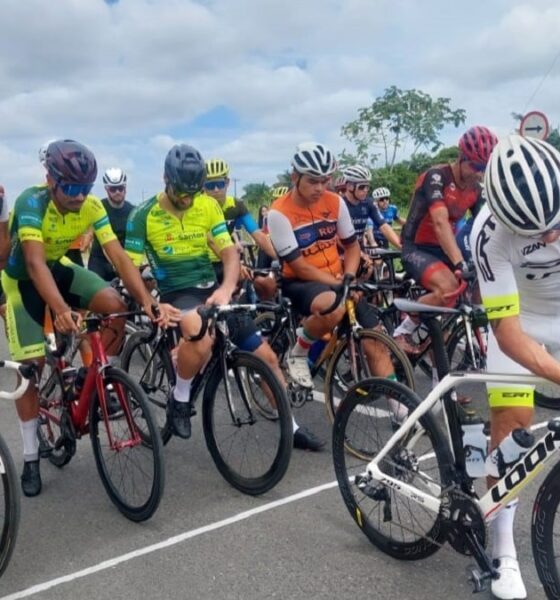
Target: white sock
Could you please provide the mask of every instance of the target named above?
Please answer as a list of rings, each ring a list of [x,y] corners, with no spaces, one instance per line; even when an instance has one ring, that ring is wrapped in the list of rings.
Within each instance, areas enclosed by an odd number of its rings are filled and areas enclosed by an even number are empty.
[[[27,421],[19,421],[23,444],[24,460],[25,462],[38,460],[38,455],[39,441],[37,435],[38,417]]]
[[[492,530],[492,558],[498,558],[506,556],[516,559],[517,555],[513,535],[513,524],[516,510],[518,503],[518,498],[505,506],[499,513],[491,524]]]
[[[411,334],[418,328],[418,324],[413,321],[408,315],[393,332],[393,337],[400,335],[407,334]]]
[[[191,383],[193,378],[185,379],[181,377],[177,374],[176,380],[176,384],[174,390],[174,398],[179,402],[188,403],[190,400]]]
[[[293,431],[294,435],[299,428],[299,426],[292,414]]]
[[[312,337],[304,330],[303,326],[296,329],[297,339],[295,346],[292,348],[291,353],[292,356],[307,356],[311,346],[316,339]]]

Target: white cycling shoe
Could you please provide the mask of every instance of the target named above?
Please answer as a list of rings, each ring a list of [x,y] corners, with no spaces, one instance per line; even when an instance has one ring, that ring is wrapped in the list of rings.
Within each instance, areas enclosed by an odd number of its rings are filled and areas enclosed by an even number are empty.
[[[289,375],[295,382],[301,386],[309,389],[313,388],[313,382],[308,362],[307,356],[292,356],[290,352],[287,359],[287,364]]]
[[[507,556],[493,560],[493,565],[501,576],[497,579],[492,580],[491,585],[491,590],[494,597],[503,600],[525,600],[527,597],[527,592],[520,573],[519,564],[517,560]]]

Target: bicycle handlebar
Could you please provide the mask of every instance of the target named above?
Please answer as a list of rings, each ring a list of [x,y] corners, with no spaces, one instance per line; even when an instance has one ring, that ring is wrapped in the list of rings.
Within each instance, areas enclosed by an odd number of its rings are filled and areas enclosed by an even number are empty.
[[[0,367],[18,371],[21,377],[18,387],[14,391],[10,392],[0,391],[0,399],[12,400],[16,400],[22,396],[26,391],[32,378],[35,374],[37,370],[37,366],[34,364],[24,364],[7,360],[0,360]]]
[[[355,278],[354,274],[349,274],[345,274],[341,283],[337,286],[331,286],[333,291],[335,291],[335,300],[332,305],[323,311],[319,313],[323,316],[331,313],[344,301],[345,301],[350,289],[350,284]]]

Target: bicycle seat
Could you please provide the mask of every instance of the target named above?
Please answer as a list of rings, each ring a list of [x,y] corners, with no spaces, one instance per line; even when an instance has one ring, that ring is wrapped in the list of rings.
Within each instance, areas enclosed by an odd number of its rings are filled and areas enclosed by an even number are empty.
[[[418,302],[399,298],[396,298],[393,303],[399,311],[410,313],[419,313],[436,315],[441,314],[460,314],[461,311],[455,308],[436,306],[432,306]]]

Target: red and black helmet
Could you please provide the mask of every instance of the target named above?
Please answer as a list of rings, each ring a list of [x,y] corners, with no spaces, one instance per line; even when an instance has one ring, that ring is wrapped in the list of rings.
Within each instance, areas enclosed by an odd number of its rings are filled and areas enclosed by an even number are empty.
[[[497,143],[497,137],[487,128],[483,126],[474,126],[465,132],[461,137],[458,143],[459,150],[463,158],[476,163],[485,164],[487,163],[494,147]]]
[[[78,184],[94,184],[97,174],[97,165],[96,160],[92,152],[85,146],[73,140],[56,140],[49,144],[46,151],[45,162],[45,166],[48,173],[57,183]]]

